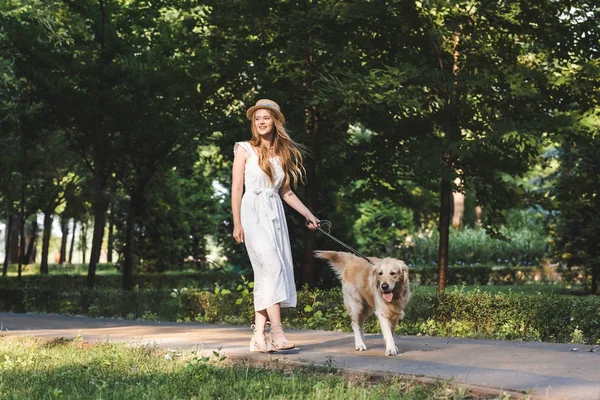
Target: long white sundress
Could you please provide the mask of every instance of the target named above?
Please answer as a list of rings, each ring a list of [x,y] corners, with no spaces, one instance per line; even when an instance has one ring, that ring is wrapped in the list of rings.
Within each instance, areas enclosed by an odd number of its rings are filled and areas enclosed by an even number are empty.
[[[278,192],[283,182],[285,175],[277,157],[269,159],[274,168],[274,183],[270,182],[269,178],[259,166],[257,153],[248,142],[237,142],[234,146],[234,154],[240,145],[249,155],[245,165],[244,180],[245,190],[241,205],[241,221],[244,232],[244,240],[254,273],[254,308],[258,311],[263,310],[274,304],[281,303],[281,307],[296,307],[297,299],[288,229],[281,198]]]

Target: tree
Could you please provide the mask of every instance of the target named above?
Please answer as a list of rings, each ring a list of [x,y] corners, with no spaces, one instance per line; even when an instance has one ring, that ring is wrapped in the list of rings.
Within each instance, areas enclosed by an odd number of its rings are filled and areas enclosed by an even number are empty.
[[[116,165],[119,180],[129,200],[127,215],[124,254],[123,289],[133,288],[134,253],[135,236],[146,202],[147,190],[154,178],[162,175],[165,170],[174,166],[178,155],[194,143],[194,139],[211,131],[200,128],[206,122],[197,110],[212,97],[210,79],[206,78],[210,65],[202,39],[195,32],[197,25],[204,23],[201,9],[182,6],[177,0],[170,3],[163,2],[160,7],[148,7],[141,11],[134,5],[122,6],[118,15],[114,15],[114,26],[128,27],[129,31],[120,38],[120,55],[114,66],[120,70],[120,84],[115,88],[113,99],[118,109],[113,116],[115,121],[113,142],[120,157]],[[133,18],[139,20],[139,25],[130,25]],[[197,90],[200,85],[207,90]]]
[[[108,3],[102,0],[97,4],[90,2],[65,3],[56,1],[44,2],[34,1],[23,4],[16,3],[14,8],[20,11],[10,19],[10,40],[20,55],[14,60],[20,76],[26,79],[34,87],[37,101],[44,104],[53,120],[48,122],[60,127],[69,135],[72,147],[81,154],[83,160],[92,172],[94,179],[95,196],[92,206],[95,217],[95,226],[91,260],[88,273],[88,285],[93,286],[96,265],[104,229],[104,215],[107,201],[104,189],[112,171],[110,167],[112,153],[109,149],[111,142],[108,137],[110,131],[106,120],[111,115],[110,104],[106,96],[106,84],[114,77],[107,66],[110,61],[110,55],[107,49]],[[45,29],[48,25],[52,34],[49,39]]]
[[[222,112],[223,117],[218,119],[219,130],[224,133],[222,143],[223,151],[232,156],[231,149],[233,142],[248,139],[249,124],[243,112],[259,98],[272,98],[277,100],[286,116],[287,125],[293,139],[307,146],[309,150],[305,160],[307,184],[298,188],[297,193],[314,214],[322,218],[329,217],[335,208],[332,196],[340,185],[345,171],[339,168],[342,158],[331,155],[343,146],[346,127],[335,119],[330,104],[321,104],[315,85],[320,76],[340,65],[355,63],[342,51],[346,33],[337,22],[337,2],[329,1],[302,0],[290,2],[222,1],[209,3],[214,7],[208,17],[210,25],[215,27],[209,34],[209,43],[217,56],[215,71],[224,87],[222,98],[229,102]],[[293,254],[297,270],[301,269],[300,282],[314,286],[319,278],[314,262],[313,251],[317,239],[315,231],[307,230],[301,217],[292,211],[289,215]]]
[[[348,23],[361,25],[354,36],[348,38],[348,45],[362,55],[363,68],[324,78],[323,96],[340,99],[350,123],[360,122],[374,132],[370,141],[368,170],[373,186],[397,188],[399,181],[409,179],[420,186],[426,186],[433,181],[439,181],[439,232],[438,290],[445,289],[448,260],[448,239],[453,191],[474,191],[478,205],[486,209],[484,226],[492,233],[503,219],[503,210],[518,206],[527,200],[527,193],[502,177],[522,175],[540,159],[540,152],[544,145],[544,132],[551,124],[550,114],[544,103],[546,78],[534,61],[545,48],[538,45],[540,36],[560,26],[560,15],[568,10],[567,3],[545,2],[544,6],[514,5],[505,3],[428,1],[415,3],[399,2],[394,4],[349,2],[345,13]]]
[[[554,129],[550,132],[556,147],[547,153],[549,159],[559,161],[556,170],[548,179],[552,184],[542,188],[547,200],[543,206],[554,214],[553,223],[554,248],[560,262],[568,266],[580,266],[586,276],[590,276],[589,293],[600,294],[600,254],[597,244],[600,239],[600,195],[598,191],[600,184],[600,147],[598,143],[600,127],[600,78],[599,46],[600,30],[596,21],[600,15],[600,6],[580,1],[571,4],[571,11],[562,15],[563,27],[560,45],[548,46],[551,50],[545,64],[549,77],[548,81],[555,119]]]

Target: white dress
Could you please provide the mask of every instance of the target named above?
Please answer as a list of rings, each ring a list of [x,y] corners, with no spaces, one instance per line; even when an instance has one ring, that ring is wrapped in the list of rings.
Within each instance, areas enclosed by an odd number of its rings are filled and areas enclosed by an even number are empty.
[[[284,173],[277,157],[269,159],[274,168],[274,180],[273,184],[258,164],[258,155],[248,142],[237,142],[234,147],[234,154],[240,146],[250,155],[245,164],[244,180],[245,189],[241,205],[241,222],[244,232],[244,240],[254,273],[254,307],[256,311],[263,310],[274,304],[281,303],[281,307],[296,307],[297,299],[288,229],[281,198],[278,192],[284,180]]]

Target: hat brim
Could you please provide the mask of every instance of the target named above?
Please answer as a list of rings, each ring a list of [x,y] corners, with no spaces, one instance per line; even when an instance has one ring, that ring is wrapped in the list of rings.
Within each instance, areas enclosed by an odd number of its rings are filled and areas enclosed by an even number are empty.
[[[256,105],[249,108],[246,113],[248,120],[252,120],[252,117],[255,111],[259,109],[264,109],[269,111],[277,115],[278,120],[280,120],[282,124],[285,123],[285,118],[283,114],[279,111],[275,109],[272,107],[260,105]]]

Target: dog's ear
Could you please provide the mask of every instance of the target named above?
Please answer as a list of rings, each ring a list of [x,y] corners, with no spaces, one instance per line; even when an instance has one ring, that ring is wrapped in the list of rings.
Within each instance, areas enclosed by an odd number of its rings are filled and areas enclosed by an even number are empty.
[[[406,264],[404,263],[402,263],[402,275],[403,281],[404,283],[408,283],[408,268]]]
[[[379,269],[379,268],[381,261],[377,262],[375,262],[371,264],[369,264],[370,270],[371,268],[371,273],[372,273],[376,275]]]

